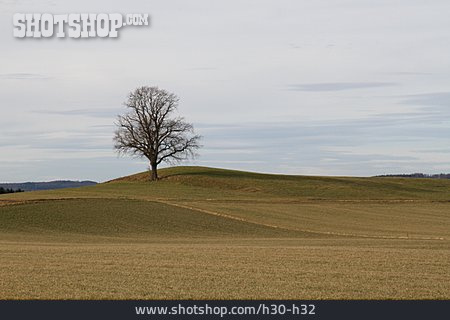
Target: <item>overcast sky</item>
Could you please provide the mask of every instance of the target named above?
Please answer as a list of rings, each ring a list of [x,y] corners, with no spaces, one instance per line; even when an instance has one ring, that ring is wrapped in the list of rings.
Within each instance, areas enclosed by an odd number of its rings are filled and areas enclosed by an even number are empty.
[[[180,0],[62,1],[0,0],[0,182],[11,182],[62,179],[89,179],[101,181],[145,170],[148,166],[144,160],[117,157],[112,147],[115,116],[124,111],[123,103],[128,92],[140,85],[155,85],[175,93],[180,97],[179,111],[204,137],[200,157],[189,164],[288,174],[369,176],[378,174],[421,172],[434,173],[450,171],[450,2],[446,0],[368,0],[186,1]],[[28,13],[150,13],[151,27],[127,27],[120,30],[118,39],[13,39],[12,15],[17,12]]]

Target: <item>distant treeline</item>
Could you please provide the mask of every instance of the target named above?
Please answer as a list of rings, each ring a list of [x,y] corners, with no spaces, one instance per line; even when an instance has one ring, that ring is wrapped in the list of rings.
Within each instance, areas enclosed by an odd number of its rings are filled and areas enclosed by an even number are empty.
[[[19,192],[24,192],[24,190],[20,189],[21,188],[15,190],[10,188],[6,188],[6,189],[2,187],[0,187],[0,194],[14,193]]]
[[[7,189],[11,189],[15,190],[20,189],[24,191],[30,191],[47,190],[67,188],[73,188],[87,186],[91,186],[97,183],[93,181],[51,181],[49,182],[36,182],[14,183],[0,183],[0,187]]]
[[[450,179],[450,174],[446,174],[442,173],[438,174],[430,174],[418,173],[415,173],[411,174],[397,174],[379,175],[375,177],[393,177],[412,178],[422,178],[441,179]]]

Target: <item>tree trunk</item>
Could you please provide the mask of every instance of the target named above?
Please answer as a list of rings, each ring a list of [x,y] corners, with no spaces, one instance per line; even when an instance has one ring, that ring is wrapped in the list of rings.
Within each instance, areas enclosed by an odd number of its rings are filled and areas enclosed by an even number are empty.
[[[151,181],[155,181],[158,180],[157,168],[157,164],[151,164]]]

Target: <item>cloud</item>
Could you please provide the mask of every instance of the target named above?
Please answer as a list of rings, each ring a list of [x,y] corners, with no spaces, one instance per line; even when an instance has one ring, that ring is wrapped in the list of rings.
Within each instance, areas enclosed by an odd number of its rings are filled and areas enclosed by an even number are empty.
[[[446,154],[442,150],[444,137],[450,136],[450,126],[441,125],[437,126],[433,119],[424,111],[407,113],[383,114],[356,119],[328,121],[247,123],[230,125],[199,124],[197,128],[204,137],[204,148],[201,152],[201,163],[215,165],[219,159],[225,164],[231,165],[231,160],[236,161],[232,168],[276,172],[308,174],[343,175],[373,175],[396,172],[433,172],[450,170]],[[253,168],[246,163],[256,159],[262,162]],[[429,147],[427,153],[419,151],[424,145]],[[331,166],[329,159],[333,159]]]
[[[112,148],[113,123],[128,89],[147,83],[156,84],[175,92],[182,100],[180,111],[204,137],[200,160],[203,164],[232,166],[236,169],[310,174],[369,175],[393,172],[450,170],[450,154],[439,151],[449,149],[450,125],[450,90],[447,86],[449,69],[445,61],[450,43],[442,41],[449,26],[448,14],[450,2],[439,0],[430,11],[430,5],[422,1],[395,1],[395,11],[404,15],[385,14],[392,4],[386,0],[373,4],[355,0],[340,6],[332,2],[316,1],[307,6],[298,1],[287,1],[282,5],[265,1],[256,6],[249,2],[239,2],[239,9],[225,1],[211,6],[206,0],[189,3],[178,1],[176,8],[166,1],[107,2],[110,12],[149,12],[156,18],[153,27],[147,30],[128,30],[126,38],[118,41],[36,41],[15,39],[11,34],[11,17],[13,12],[77,12],[81,10],[101,13],[106,1],[58,1],[54,8],[48,6],[49,1],[15,0],[0,0],[3,5],[0,17],[6,31],[1,36],[3,46],[0,97],[3,107],[0,122],[0,146],[12,146],[0,155],[0,162],[7,157],[30,163],[14,171],[2,168],[0,179],[38,179],[39,175],[57,175],[64,178],[68,171],[77,178],[102,179],[102,175],[112,177],[137,171],[134,160],[116,157]],[[92,156],[111,156],[110,166],[104,166],[101,160],[91,162]],[[87,160],[66,158],[78,151]],[[32,152],[22,150],[33,146]],[[46,159],[36,163],[35,158]]]
[[[193,68],[188,68],[188,70],[197,71],[208,71],[217,70],[217,68],[215,67],[191,67]]]
[[[103,109],[97,108],[98,109],[90,108],[85,108],[83,109],[61,110],[37,110],[33,111],[34,113],[43,114],[57,115],[68,116],[83,116],[101,118],[109,118],[114,119],[120,112],[120,108],[101,108]]]
[[[0,74],[0,79],[5,80],[46,80],[51,79],[53,78],[47,75],[34,73],[9,73],[7,74]]]
[[[431,106],[437,106],[450,107],[450,92],[432,92],[434,93],[417,94],[402,96],[406,99],[401,103],[410,105]]]
[[[7,7],[11,7],[13,8],[19,6],[28,6],[32,5],[36,3],[36,1],[30,0],[0,0],[0,5]],[[51,6],[55,6],[56,4],[56,2],[52,0],[41,0],[40,3],[40,5]]]
[[[386,116],[380,115],[350,120],[330,121],[277,122],[228,124],[200,123],[196,126],[200,134],[204,135],[204,148],[200,150],[200,159],[192,163],[253,171],[299,174],[340,175],[375,175],[389,173],[398,173],[421,172],[432,173],[450,170],[447,159],[447,154],[442,153],[443,137],[450,136],[450,127],[436,126],[413,115],[399,113]],[[81,130],[76,132],[63,131],[42,133],[34,132],[7,132],[0,139],[3,154],[11,156],[1,158],[0,162],[9,161],[16,159],[27,160],[28,173],[32,172],[31,168],[41,168],[51,172],[50,165],[58,161],[72,167],[81,176],[85,177],[85,173],[79,164],[80,160],[87,162],[94,158],[117,159],[112,147],[111,136],[111,126],[90,126],[88,131]],[[89,166],[90,179],[102,180],[113,177],[118,173],[105,171],[102,163],[93,161]],[[145,164],[141,164],[125,169],[137,171],[145,169]],[[130,157],[124,157],[121,161],[122,165],[135,162]],[[15,171],[8,175],[9,179],[23,177],[22,173],[16,177],[12,174],[19,174]],[[57,174],[64,178],[63,165]],[[419,151],[427,146],[427,153]],[[102,173],[96,174],[95,167]],[[111,163],[111,168],[117,166]]]
[[[288,90],[295,91],[309,91],[313,92],[332,91],[338,91],[359,89],[374,88],[382,87],[395,86],[395,83],[385,82],[339,82],[337,83],[320,83],[298,84],[293,84],[288,86]]]
[[[435,92],[433,93],[418,94],[403,96],[401,104],[405,105],[416,106],[416,114],[420,115],[420,119],[422,122],[417,122],[418,124],[424,122],[425,121],[429,124],[433,123],[449,126],[450,116],[450,92]]]
[[[446,148],[442,149],[429,149],[415,150],[415,152],[420,153],[428,153],[426,154],[433,153],[437,153],[450,154],[450,150],[449,148]]]
[[[397,72],[388,72],[385,74],[400,76],[428,76],[433,75],[433,73],[427,72],[411,72],[399,71]]]

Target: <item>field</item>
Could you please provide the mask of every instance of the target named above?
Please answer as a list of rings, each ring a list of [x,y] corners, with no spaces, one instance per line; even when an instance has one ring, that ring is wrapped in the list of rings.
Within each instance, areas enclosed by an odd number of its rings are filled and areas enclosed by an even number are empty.
[[[0,299],[361,299],[450,299],[450,181],[426,179],[324,177],[269,175],[200,167],[175,167],[161,170],[162,180],[148,183],[146,172],[90,187],[0,195]]]

